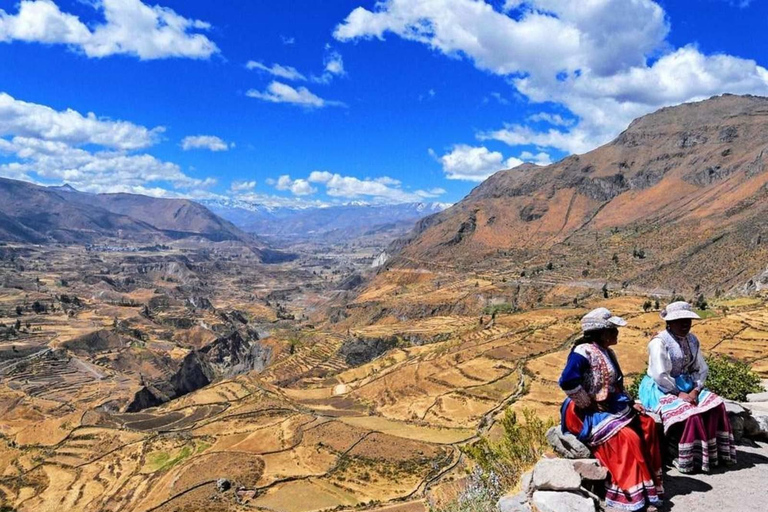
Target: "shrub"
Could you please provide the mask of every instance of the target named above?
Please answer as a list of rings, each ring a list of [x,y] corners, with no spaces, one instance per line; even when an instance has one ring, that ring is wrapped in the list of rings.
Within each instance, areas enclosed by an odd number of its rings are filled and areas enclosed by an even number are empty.
[[[759,377],[746,363],[720,355],[713,355],[706,358],[709,366],[709,375],[706,384],[707,388],[724,398],[737,401],[745,401],[747,394],[763,391]]]
[[[553,419],[541,419],[533,410],[523,409],[523,422],[518,421],[518,415],[508,408],[501,420],[502,433],[500,438],[496,441],[491,441],[484,437],[473,444],[461,449],[480,467],[484,475],[497,475],[502,489],[510,489],[514,487],[523,473],[535,464],[548,447],[546,436],[546,431],[557,423]]]
[[[501,303],[499,304],[486,306],[483,311],[483,314],[489,315],[495,315],[499,313],[504,314],[513,313],[515,310],[515,305],[508,303]]]

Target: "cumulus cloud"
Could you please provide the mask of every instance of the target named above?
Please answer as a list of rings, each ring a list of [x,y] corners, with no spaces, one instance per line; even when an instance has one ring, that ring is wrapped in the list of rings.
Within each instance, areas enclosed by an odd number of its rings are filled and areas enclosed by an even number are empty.
[[[204,35],[197,32],[208,30],[211,26],[205,22],[186,18],[167,7],[146,5],[140,0],[103,0],[88,3],[103,13],[104,22],[89,27],[76,16],[61,11],[57,4],[50,0],[22,0],[17,13],[12,14],[0,9],[0,42],[24,41],[51,44],[63,44],[83,52],[87,57],[99,58],[117,54],[133,55],[143,60],[161,59],[175,57],[206,59],[219,51],[218,47]]]
[[[500,170],[515,167],[522,164],[522,160],[512,157],[505,160],[502,153],[488,150],[485,146],[476,147],[460,144],[453,147],[450,152],[438,158],[443,168],[446,178],[453,180],[462,180],[480,182]],[[435,152],[430,152],[436,157]]]
[[[562,104],[576,119],[572,125],[548,121],[554,127],[540,130],[525,124],[511,124],[481,133],[481,140],[491,138],[515,145],[538,145],[575,153],[588,151],[616,136],[632,119],[662,107],[700,99],[726,92],[768,95],[768,71],[753,61],[727,55],[705,55],[692,45],[674,49],[668,41],[669,22],[663,8],[654,0],[587,0],[579,3],[569,0],[507,0],[500,11],[484,0],[381,0],[371,10],[361,7],[355,8],[333,32],[336,40],[383,39],[387,33],[420,43],[448,56],[468,59],[478,68],[507,78],[514,87],[532,102]]]
[[[256,69],[267,73],[274,76],[288,80],[299,81],[305,81],[306,77],[294,68],[290,66],[285,66],[278,64],[273,64],[272,66],[268,66],[256,61],[249,61],[246,65],[247,69],[252,70]]]
[[[0,174],[10,177],[24,179],[34,176],[44,180],[69,183],[79,190],[97,192],[108,192],[134,190],[154,182],[168,182],[175,188],[187,189],[205,187],[215,184],[215,180],[211,179],[201,180],[190,177],[183,173],[177,164],[162,161],[149,154],[131,154],[121,151],[90,151],[80,148],[73,147],[65,143],[24,137],[15,137],[10,140],[1,139],[0,153],[17,157],[17,162],[0,165]]]
[[[345,106],[341,102],[323,99],[314,94],[305,87],[294,88],[289,85],[274,81],[268,85],[266,92],[253,89],[246,92],[247,96],[253,98],[274,103],[284,103],[291,104],[308,108],[322,108],[328,106]]]
[[[244,192],[252,190],[256,187],[257,183],[256,181],[233,181],[230,186],[230,190],[233,192]]]
[[[161,129],[151,130],[129,122],[108,120],[91,113],[83,115],[73,110],[57,111],[47,106],[17,100],[5,93],[0,93],[0,153],[7,162],[0,165],[0,175],[12,178],[38,182],[66,182],[84,191],[101,192],[131,191],[159,195],[161,188],[167,194],[174,193],[156,185],[163,184],[190,192],[214,185],[215,180],[193,178],[184,173],[177,164],[160,160],[152,155],[134,152],[152,145]]]
[[[129,150],[145,148],[155,143],[159,135],[164,131],[163,127],[150,129],[123,121],[114,121],[104,118],[99,118],[93,113],[82,114],[72,109],[58,111],[43,105],[20,101],[5,93],[0,92],[0,137],[11,135],[55,141],[76,145],[93,144],[121,150]]]
[[[188,136],[183,139],[181,143],[181,146],[184,151],[188,151],[194,149],[206,149],[215,152],[226,151],[235,144],[230,145],[217,136],[203,135],[199,135],[197,136]]]
[[[400,181],[389,177],[369,178],[362,179],[350,176],[344,176],[326,171],[313,171],[306,180],[312,183],[324,185],[327,196],[349,199],[367,198],[378,203],[399,203],[418,202],[423,199],[438,197],[446,192],[440,188],[434,188],[430,190],[417,190],[412,192],[403,189]]]
[[[275,189],[283,191],[288,191],[297,196],[301,196],[312,195],[318,191],[305,179],[300,179],[292,180],[289,175],[281,175],[275,183]]]

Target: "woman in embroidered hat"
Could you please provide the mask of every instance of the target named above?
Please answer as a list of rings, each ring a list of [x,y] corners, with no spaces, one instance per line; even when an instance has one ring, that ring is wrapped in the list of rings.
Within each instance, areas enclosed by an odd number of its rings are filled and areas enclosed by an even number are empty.
[[[666,436],[667,446],[673,457],[673,465],[682,473],[690,473],[700,469],[705,472],[722,463],[728,465],[736,463],[736,454],[731,425],[722,399],[705,388],[708,371],[708,367],[701,352],[698,338],[690,332],[693,319],[700,319],[688,302],[672,302],[661,312],[661,316],[666,322],[666,329],[655,336],[649,343],[649,360],[647,374],[641,383],[639,394],[643,406],[660,415]]]
[[[623,375],[614,352],[609,347],[618,342],[618,327],[625,326],[627,322],[604,308],[597,308],[581,319],[583,336],[577,340],[570,354],[560,380],[560,386],[568,396],[561,409],[563,431],[569,431],[590,447],[595,456],[611,473],[606,492],[606,504],[613,509],[631,511],[644,510],[655,511],[663,496],[662,478],[662,463],[659,444],[654,420],[644,414],[643,406],[635,403],[624,389]]]

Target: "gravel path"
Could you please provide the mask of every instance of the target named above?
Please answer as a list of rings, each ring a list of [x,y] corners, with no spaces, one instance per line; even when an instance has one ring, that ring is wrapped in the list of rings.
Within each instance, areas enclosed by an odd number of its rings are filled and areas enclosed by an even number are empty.
[[[668,501],[667,510],[678,512],[765,512],[768,508],[768,444],[760,443],[754,445],[742,444],[737,446],[738,462],[735,467],[715,470],[712,474],[681,475],[678,471],[671,468],[665,476],[664,483]]]

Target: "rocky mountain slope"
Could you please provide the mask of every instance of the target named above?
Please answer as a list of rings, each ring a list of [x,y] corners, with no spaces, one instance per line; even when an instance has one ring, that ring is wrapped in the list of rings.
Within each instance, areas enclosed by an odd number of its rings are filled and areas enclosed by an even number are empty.
[[[459,270],[496,269],[514,276],[548,275],[553,283],[595,280],[667,290],[753,290],[762,285],[760,276],[768,262],[768,132],[768,98],[726,95],[666,109],[635,120],[615,141],[583,155],[573,155],[547,167],[526,165],[496,173],[452,208],[422,220],[414,231],[391,247],[398,256],[389,265],[417,267],[439,263]]]
[[[16,180],[0,179],[0,240],[37,243],[49,241],[68,243],[92,243],[107,238],[119,238],[140,242],[159,242],[197,236],[210,241],[235,241],[253,244],[256,240],[195,202],[178,199],[163,199],[131,194],[91,194],[79,192],[69,187],[43,187]]]

